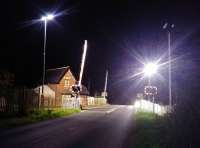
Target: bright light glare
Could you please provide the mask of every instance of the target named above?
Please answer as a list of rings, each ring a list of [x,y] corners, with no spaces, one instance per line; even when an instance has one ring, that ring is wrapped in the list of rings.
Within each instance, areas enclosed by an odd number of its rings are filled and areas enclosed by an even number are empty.
[[[44,17],[43,15],[41,18],[42,21],[45,21],[46,19],[45,15]]]
[[[140,108],[141,104],[140,106],[141,103],[138,101],[136,101],[134,105],[135,108]]]
[[[41,19],[43,21],[53,20],[55,16],[56,15],[50,14],[45,15],[47,16],[42,16]]]
[[[55,16],[53,14],[49,14],[46,16],[47,20],[51,20],[54,19]]]
[[[142,111],[153,112],[153,103],[149,101],[145,100],[141,99],[143,100],[136,100],[134,104],[134,109],[135,107],[136,111]],[[154,112],[159,115],[162,115],[166,113],[167,112],[167,108],[166,107],[155,103],[154,106]]]
[[[133,105],[129,105],[128,107],[129,109],[133,109]]]
[[[143,72],[144,74],[150,77],[154,74],[157,73],[158,67],[158,65],[154,63],[147,63],[149,64],[145,65]]]

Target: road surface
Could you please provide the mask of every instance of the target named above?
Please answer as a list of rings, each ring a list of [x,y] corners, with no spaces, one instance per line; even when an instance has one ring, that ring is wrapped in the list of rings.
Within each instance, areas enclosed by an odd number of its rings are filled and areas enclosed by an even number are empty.
[[[99,108],[95,108],[81,112],[81,113],[67,117],[56,119],[46,121],[35,124],[8,130],[4,131],[0,133],[0,147],[3,148],[65,148],[124,148],[128,147],[125,141],[127,137],[129,131],[129,127],[133,124],[133,111],[130,106],[112,105]]]

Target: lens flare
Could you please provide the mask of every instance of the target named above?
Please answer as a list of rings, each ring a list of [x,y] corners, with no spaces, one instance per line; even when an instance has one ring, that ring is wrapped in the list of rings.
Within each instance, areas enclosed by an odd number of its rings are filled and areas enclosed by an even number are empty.
[[[135,107],[136,111],[140,111],[153,112],[153,110],[156,114],[160,115],[164,115],[167,111],[167,107],[165,106],[160,105],[156,103],[155,104],[149,101],[145,100],[141,99],[143,100],[136,100],[134,104],[134,109]]]
[[[49,14],[46,16],[47,20],[51,20],[54,19],[55,15],[51,14]]]
[[[144,74],[150,77],[154,74],[156,74],[158,70],[158,65],[154,63],[149,63],[145,65],[143,72]]]

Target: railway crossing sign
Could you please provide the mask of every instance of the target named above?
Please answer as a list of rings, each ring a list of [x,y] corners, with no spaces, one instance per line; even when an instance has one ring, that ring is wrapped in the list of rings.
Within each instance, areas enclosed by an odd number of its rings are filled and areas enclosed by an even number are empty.
[[[144,91],[145,94],[148,95],[156,95],[157,93],[157,87],[155,86],[145,86]]]

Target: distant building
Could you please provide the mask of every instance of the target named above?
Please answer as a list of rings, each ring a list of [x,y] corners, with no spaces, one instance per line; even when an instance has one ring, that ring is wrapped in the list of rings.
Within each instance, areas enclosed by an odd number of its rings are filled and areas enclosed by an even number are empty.
[[[12,87],[14,84],[14,79],[15,77],[13,76],[15,75],[7,71],[1,70],[0,71],[0,87],[1,89],[4,88]]]
[[[44,100],[41,99],[41,92],[42,86],[40,86],[35,89],[40,95],[40,104],[46,107],[50,106],[51,107],[55,107],[74,108],[80,108],[80,104],[83,107],[92,106],[96,106],[103,105],[107,104],[107,99],[100,95],[93,97],[89,96],[89,92],[87,88],[83,85],[81,87],[81,91],[79,92],[79,96],[77,99],[75,93],[71,87],[77,85],[77,81],[75,77],[71,71],[69,66],[66,67],[62,67],[60,68],[50,69],[46,70],[46,79],[44,87]]]
[[[38,94],[39,94],[39,99],[40,97],[39,102],[39,106],[43,105],[44,107],[48,107],[55,106],[55,91],[51,89],[48,85],[44,85],[44,95],[43,93],[44,97],[44,99],[45,100],[41,100],[42,92],[42,86],[39,86],[34,89],[34,92]],[[43,103],[41,102],[43,101]]]
[[[4,70],[0,70],[0,112],[3,111],[5,111],[6,107],[7,105],[8,107],[8,100],[12,100],[10,98],[12,95],[10,91],[12,87],[13,89],[14,83],[14,78],[15,80],[14,74],[13,74],[9,72]],[[12,102],[14,102],[13,99]]]
[[[46,85],[48,85],[51,89],[55,91],[55,102],[54,106],[59,107],[65,107],[70,108],[79,107],[80,103],[82,106],[86,106],[87,104],[87,98],[89,94],[89,93],[86,87],[84,86],[83,85],[80,94],[80,100],[78,100],[75,96],[74,92],[72,90],[72,86],[76,84],[77,81],[71,71],[69,66],[66,67],[64,67],[52,69],[48,69],[46,72]]]

